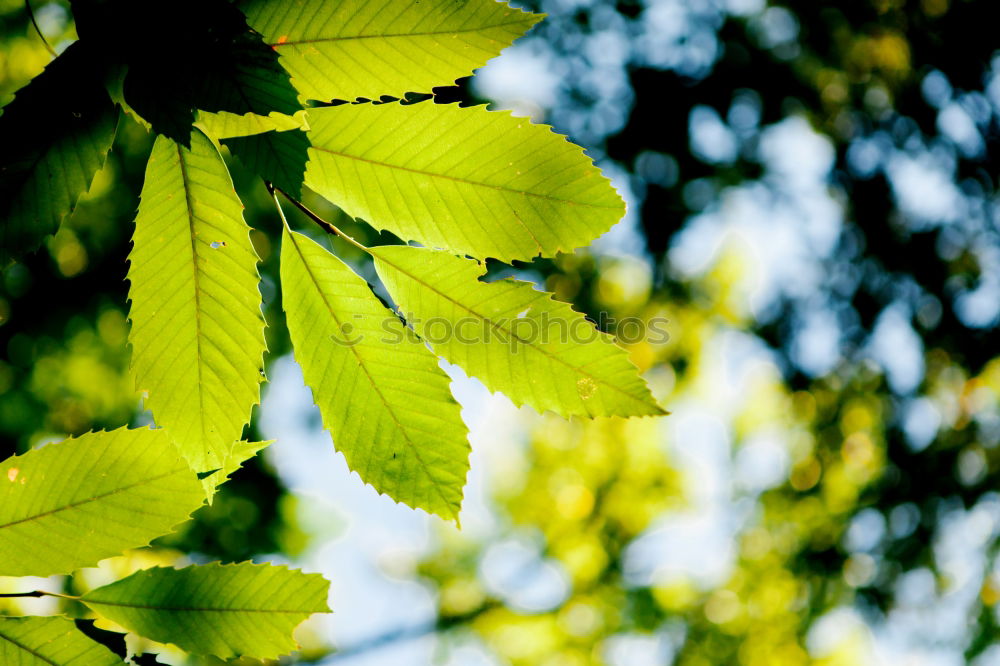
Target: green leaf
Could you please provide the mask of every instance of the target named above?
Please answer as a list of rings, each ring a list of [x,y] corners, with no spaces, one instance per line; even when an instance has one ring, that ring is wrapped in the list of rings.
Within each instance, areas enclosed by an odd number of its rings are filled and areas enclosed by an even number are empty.
[[[161,71],[142,65],[130,67],[123,82],[123,109],[134,115],[143,126],[147,126],[160,135],[168,137],[184,146],[190,146],[190,138],[196,110],[188,94],[181,93],[183,84],[179,81],[172,81]]]
[[[0,123],[0,261],[37,248],[46,235],[55,233],[63,219],[72,212],[80,195],[88,190],[96,173],[103,165],[115,135],[118,114],[100,79],[94,73],[95,67],[84,47],[75,42],[26,86],[17,92],[15,99],[4,108]]]
[[[45,576],[68,573],[78,568],[92,566],[104,558],[121,554],[124,550],[144,546],[185,520],[204,502],[204,494],[195,474],[179,457],[164,430],[122,428],[108,432],[90,433],[14,456],[0,463],[0,576]]]
[[[482,258],[493,257],[506,261],[546,256],[583,246],[615,224],[625,212],[623,201],[581,149],[544,127],[502,112],[489,112],[484,108],[424,103],[417,104],[347,105],[310,111],[310,157],[305,184],[355,217],[361,217],[379,229],[388,229],[401,238]]]
[[[222,143],[243,162],[246,167],[269,182],[296,198],[301,198],[301,190],[308,158],[309,140],[305,132],[293,130],[284,132],[272,131],[251,136],[223,139]]]
[[[84,594],[81,600],[98,614],[146,638],[176,645],[190,653],[228,658],[241,656],[270,660],[297,648],[291,634],[295,627],[315,612],[330,612],[327,603],[329,583],[319,574],[308,574],[278,566],[243,563],[228,565],[213,564],[176,569],[158,567],[140,571],[124,579]]]
[[[77,2],[73,7],[82,41],[101,49],[107,62],[127,66],[122,86],[123,98],[131,109],[151,124],[155,131],[188,147],[196,111],[267,114],[274,112],[292,114],[299,110],[298,94],[274,51],[247,24],[245,16],[228,0],[174,0],[151,9],[148,3],[126,2]]]
[[[264,326],[256,265],[258,258],[251,244],[240,202],[220,154],[201,132],[193,132],[190,151],[162,136],[156,139],[147,169],[137,218],[129,269],[132,329],[128,338],[133,348],[132,369],[138,389],[147,392],[146,406],[152,410],[157,423],[165,427],[195,471],[204,472],[224,467],[233,443],[239,440],[252,408],[259,400],[259,385],[263,378]]]
[[[517,405],[527,404],[539,411],[548,409],[564,416],[634,416],[663,414],[624,350],[616,345],[611,336],[601,332],[567,304],[553,300],[551,294],[535,290],[531,283],[509,279],[488,283],[480,282],[486,267],[474,261],[453,256],[447,252],[403,246],[384,246],[371,249],[379,276],[411,325],[442,356],[481,380],[490,390],[503,392]]]
[[[245,21],[236,18],[239,13],[228,0],[217,3],[233,26],[231,42],[218,48],[216,35],[217,25],[207,25],[207,36],[212,45],[203,56],[193,60],[195,79],[201,82],[193,100],[195,108],[213,112],[226,111],[238,114],[254,113],[266,116],[273,112],[291,115],[302,109],[297,92],[290,80],[288,72],[282,67],[274,50],[264,43],[260,35],[247,27]],[[206,0],[188,0],[196,11],[201,11]],[[161,53],[153,57],[163,62]],[[189,15],[182,20],[191,21]]]
[[[280,54],[281,62],[291,74],[293,83],[305,97],[317,100],[368,98],[376,99],[383,95],[398,97],[409,91],[428,92],[434,87],[451,84],[496,56],[543,17],[514,9],[504,3],[485,0],[414,2],[407,0],[345,0],[338,2],[318,0],[290,3],[273,0],[251,0],[242,4],[249,21]]]
[[[71,620],[61,617],[0,617],[0,664],[7,666],[110,666],[123,663],[111,651],[88,638],[78,630]]]
[[[236,443],[224,467],[216,471],[199,474],[208,494],[213,495],[219,486],[228,481],[232,474],[239,470],[246,461],[252,458],[259,452],[272,444],[275,440],[249,442],[243,441]]]
[[[292,115],[286,115],[273,112],[265,116],[252,113],[240,115],[228,112],[213,113],[202,111],[198,111],[196,124],[204,130],[206,134],[217,139],[248,136],[268,132],[273,130],[282,131],[297,129],[308,130],[308,111],[300,110]]]
[[[449,389],[449,379],[430,352],[374,295],[367,284],[342,262],[309,238],[286,229],[282,243],[281,266],[282,297],[295,355],[337,449],[344,454],[350,467],[380,492],[409,505],[457,521],[468,465],[467,431]]]

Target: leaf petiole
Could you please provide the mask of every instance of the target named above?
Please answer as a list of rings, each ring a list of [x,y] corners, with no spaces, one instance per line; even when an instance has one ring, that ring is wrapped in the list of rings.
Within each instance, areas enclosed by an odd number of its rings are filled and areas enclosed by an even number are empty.
[[[79,597],[65,594],[40,590],[34,590],[36,591],[9,593],[0,593],[0,598],[39,598],[47,596],[56,597],[71,600],[79,600]]]
[[[325,231],[330,234],[338,236],[360,250],[371,255],[369,248],[358,242],[350,236],[333,224],[325,220],[302,203],[284,191],[268,183],[267,185],[275,199],[279,212],[283,221],[287,228],[288,224],[276,195],[278,192],[303,213],[317,224]]]
[[[39,26],[29,0],[25,0],[25,9],[34,28],[48,53],[53,57],[58,57],[58,55],[50,45],[46,39]]]

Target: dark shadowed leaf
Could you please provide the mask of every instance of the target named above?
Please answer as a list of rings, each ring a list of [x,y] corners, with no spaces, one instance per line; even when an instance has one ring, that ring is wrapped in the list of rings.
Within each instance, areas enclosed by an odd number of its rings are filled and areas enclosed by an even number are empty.
[[[102,166],[114,138],[118,114],[103,85],[88,51],[82,44],[76,42],[25,87],[18,91],[14,100],[4,108],[0,121],[0,261],[37,248],[46,235],[54,233],[63,219],[73,210],[80,195],[88,190],[95,175]]]
[[[274,111],[291,115],[301,108],[288,75],[278,61],[278,56],[246,22],[244,15],[231,3],[224,0],[181,0],[169,3],[148,3],[119,0],[100,2],[93,0],[76,0],[74,7],[82,39],[103,45],[106,61],[127,65],[123,88],[125,102],[158,132],[188,147],[196,111],[267,114]]]
[[[242,137],[223,139],[222,143],[251,170],[264,179],[297,198],[301,197],[301,190],[304,177],[310,144],[306,133],[298,130],[282,131],[273,131]]]

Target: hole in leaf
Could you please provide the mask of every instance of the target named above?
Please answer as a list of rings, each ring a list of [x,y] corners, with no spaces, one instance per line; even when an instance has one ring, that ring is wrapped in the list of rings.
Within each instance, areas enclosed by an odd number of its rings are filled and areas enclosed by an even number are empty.
[[[214,241],[210,243],[210,247],[214,249],[217,249],[222,247],[226,247],[226,242],[222,241]]]

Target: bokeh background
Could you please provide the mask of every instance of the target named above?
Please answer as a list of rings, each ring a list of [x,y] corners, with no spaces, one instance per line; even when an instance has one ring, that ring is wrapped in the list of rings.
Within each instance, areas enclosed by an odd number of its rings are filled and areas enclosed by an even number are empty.
[[[585,147],[630,204],[628,217],[587,251],[494,271],[533,280],[592,316],[667,318],[670,341],[628,346],[670,416],[658,419],[569,421],[520,409],[449,367],[474,449],[461,530],[379,496],[351,473],[323,430],[288,346],[276,283],[278,221],[262,187],[231,160],[261,257],[270,351],[266,394],[246,436],[278,441],[227,485],[221,498],[176,535],[66,581],[0,580],[0,592],[36,585],[86,587],[152,563],[248,559],[290,562],[331,578],[334,616],[311,619],[298,634],[304,652],[288,663],[584,666],[588,665],[1000,664],[1000,335],[1000,199],[1000,41],[995,0],[647,0],[549,0],[520,4],[550,17],[471,80],[437,91],[441,102],[484,103],[547,123]],[[149,422],[127,377],[125,260],[150,137],[127,119],[109,161],[76,213],[38,253],[3,269],[0,290],[0,456],[88,430]],[[0,0],[0,101],[5,102],[49,60],[19,0]],[[65,2],[33,2],[41,30],[58,50],[76,35]],[[0,601],[0,612],[54,612],[56,601]],[[135,644],[167,663],[184,663],[169,647]],[[371,280],[374,273],[350,247],[331,242]],[[369,228],[341,218],[352,234],[376,242]],[[312,199],[331,218],[338,211]]]

